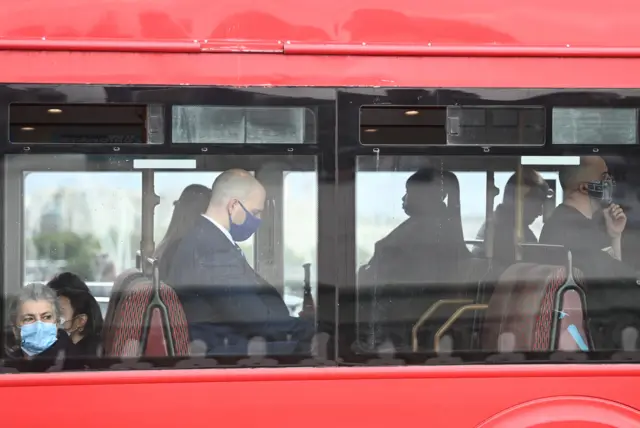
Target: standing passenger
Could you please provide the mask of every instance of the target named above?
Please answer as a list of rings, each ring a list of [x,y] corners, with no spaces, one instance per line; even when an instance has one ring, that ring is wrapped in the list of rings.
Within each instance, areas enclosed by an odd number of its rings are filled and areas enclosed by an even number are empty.
[[[311,325],[298,318],[292,318],[282,297],[275,288],[260,278],[249,265],[237,243],[250,239],[260,226],[266,195],[264,187],[248,171],[233,169],[221,174],[213,183],[211,199],[207,210],[180,242],[171,263],[167,280],[175,289],[183,305],[189,326],[191,340],[200,340],[205,343],[209,354],[229,353],[238,355],[246,354],[249,340],[254,337],[265,338],[270,353],[281,354],[290,353],[309,343],[314,332]]]
[[[211,197],[211,190],[203,185],[193,184],[186,187],[181,194],[178,200],[174,201],[174,210],[166,234],[155,250],[154,257],[159,260],[159,267],[160,279],[164,280],[168,275],[172,260],[180,241],[188,231],[192,229],[195,225],[207,208]]]

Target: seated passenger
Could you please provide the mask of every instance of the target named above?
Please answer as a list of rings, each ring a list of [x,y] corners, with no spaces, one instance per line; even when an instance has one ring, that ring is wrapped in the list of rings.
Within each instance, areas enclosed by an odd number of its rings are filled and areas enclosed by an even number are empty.
[[[91,293],[89,288],[85,282],[77,275],[70,272],[64,272],[55,276],[47,285],[48,286],[56,291],[63,288],[71,289],[79,291],[84,291],[88,293]]]
[[[560,181],[564,194],[564,201],[554,211],[543,227],[540,239],[540,243],[562,245],[575,252],[584,254],[604,251],[621,261],[621,235],[625,228],[627,219],[621,207],[612,202],[613,182],[610,176],[604,159],[596,156],[581,157],[580,165],[564,167],[560,172]],[[603,222],[598,222],[598,215],[605,217]]]
[[[43,284],[28,284],[20,290],[10,310],[10,321],[13,331],[13,340],[7,340],[7,366],[18,368],[22,372],[44,372],[56,365],[60,369],[76,369],[82,367],[75,358],[75,347],[66,332],[58,329],[61,313],[55,292]]]
[[[513,174],[506,183],[504,196],[502,204],[498,205],[494,213],[494,231],[493,258],[502,262],[504,266],[508,266],[515,261],[515,223],[516,213],[517,175]],[[522,171],[522,178],[523,186],[522,193],[524,200],[522,211],[523,215],[523,243],[538,243],[537,238],[529,227],[543,212],[544,203],[549,194],[549,187],[547,183],[538,172],[526,166]],[[486,257],[484,242],[473,246],[472,253],[478,257]],[[477,235],[477,239],[484,240],[486,224],[483,224]]]
[[[291,317],[283,299],[276,289],[258,276],[248,263],[237,243],[251,238],[259,227],[266,196],[264,187],[249,173],[243,170],[235,169],[222,173],[213,183],[211,200],[206,211],[191,230],[184,236],[178,245],[170,266],[167,282],[173,286],[183,305],[189,326],[191,340],[200,340],[206,344],[208,354],[246,354],[249,340],[255,336],[266,339],[269,354],[284,354],[307,349],[314,333],[313,325],[298,318]]]
[[[59,276],[50,281],[47,285],[56,291],[61,311],[60,327],[65,330],[73,342],[76,346],[76,354],[85,357],[96,357],[101,355],[101,335],[103,324],[103,319],[99,304],[93,296],[88,292],[68,287],[66,284],[59,281]],[[79,277],[76,280],[81,281]]]
[[[456,217],[449,209],[444,200],[447,196],[447,186],[443,176],[437,171],[425,168],[418,171],[408,178],[406,185],[406,192],[402,199],[402,208],[409,218],[395,228],[386,236],[376,243],[374,253],[368,265],[383,264],[381,258],[395,255],[398,250],[405,250],[415,246],[432,249],[431,245],[441,245],[449,251],[455,253],[454,258],[468,257],[469,253],[466,249],[463,238],[458,230],[461,226],[455,224]],[[386,269],[395,269],[389,265]]]
[[[584,278],[581,282],[585,291],[588,311],[587,316],[590,333],[596,350],[622,350],[622,331],[629,326],[640,331],[640,309],[637,304],[640,300],[640,289],[637,285],[636,273],[621,261],[621,236],[626,224],[626,217],[622,209],[612,202],[613,192],[613,181],[610,176],[605,161],[599,157],[582,157],[579,166],[564,167],[560,173],[560,182],[564,192],[564,201],[554,211],[543,227],[540,243],[562,245],[573,253],[573,265],[583,273]]]
[[[390,337],[396,347],[409,346],[411,327],[431,302],[431,298],[438,294],[433,287],[445,286],[457,273],[458,262],[471,256],[463,240],[457,188],[450,183],[456,178],[433,169],[421,169],[407,180],[406,193],[402,199],[403,209],[409,218],[376,243],[374,253],[369,263],[360,269],[358,281],[363,290],[374,290],[371,324],[367,328],[369,337],[375,337],[372,342],[379,343]],[[449,206],[442,201],[448,197]]]
[[[174,202],[174,210],[166,234],[155,250],[154,257],[159,260],[159,267],[160,279],[163,280],[167,277],[171,265],[171,261],[176,251],[179,242],[189,230],[191,230],[207,209],[211,196],[211,190],[205,186],[194,184],[186,187],[181,194],[178,200]]]

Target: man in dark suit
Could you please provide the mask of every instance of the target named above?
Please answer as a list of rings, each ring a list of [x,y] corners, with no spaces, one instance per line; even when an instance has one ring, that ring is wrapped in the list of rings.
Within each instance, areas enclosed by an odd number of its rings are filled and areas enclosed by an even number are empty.
[[[183,305],[187,318],[191,339],[205,342],[209,355],[246,355],[249,339],[260,336],[266,340],[268,354],[287,354],[306,350],[314,333],[312,325],[298,318],[291,317],[283,299],[276,289],[259,277],[247,262],[237,243],[249,239],[259,228],[266,195],[264,187],[248,171],[233,169],[222,173],[213,183],[211,200],[207,210],[192,230],[185,235],[178,246],[170,267],[167,282],[174,287]]]

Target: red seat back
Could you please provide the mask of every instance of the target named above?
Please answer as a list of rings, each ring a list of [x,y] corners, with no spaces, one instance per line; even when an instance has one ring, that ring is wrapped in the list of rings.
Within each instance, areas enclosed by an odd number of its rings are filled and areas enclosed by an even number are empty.
[[[127,288],[132,281],[143,277],[142,272],[135,268],[131,268],[124,271],[116,277],[113,286],[111,290],[109,302],[104,320],[102,336],[107,342],[113,333],[112,328],[114,321],[114,316],[122,294],[122,290]]]
[[[160,283],[157,293],[154,289],[152,281],[144,276],[135,276],[122,285],[120,295],[113,307],[113,316],[108,335],[106,335],[104,347],[106,356],[116,357],[151,356],[184,356],[189,354],[189,343],[187,323],[183,309],[174,290],[165,284]]]
[[[553,343],[562,323],[558,322],[562,306],[557,306],[558,292],[567,279],[566,268],[561,266],[541,265],[530,263],[518,263],[509,267],[500,277],[489,301],[484,320],[482,336],[482,349],[487,350],[498,350],[501,334],[512,333],[515,340],[513,351],[517,352],[554,350],[557,343]],[[579,286],[583,274],[574,268],[574,278]],[[584,309],[580,306],[574,314],[573,318],[585,316]],[[585,327],[580,322],[580,330]],[[572,300],[571,305],[576,306]]]

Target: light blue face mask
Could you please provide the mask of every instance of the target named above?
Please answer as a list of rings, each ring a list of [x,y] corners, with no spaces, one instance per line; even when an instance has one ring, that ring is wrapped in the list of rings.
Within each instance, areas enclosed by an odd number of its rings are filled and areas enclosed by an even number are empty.
[[[38,355],[52,346],[57,341],[57,325],[54,323],[45,323],[41,321],[38,321],[33,323],[24,325],[20,328],[21,348],[28,356]]]

